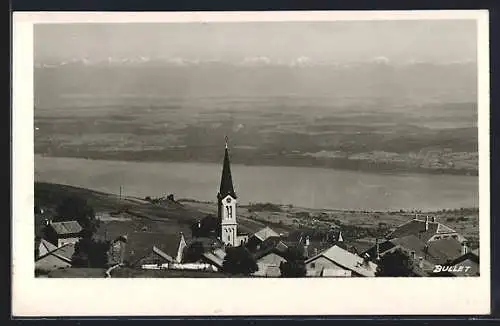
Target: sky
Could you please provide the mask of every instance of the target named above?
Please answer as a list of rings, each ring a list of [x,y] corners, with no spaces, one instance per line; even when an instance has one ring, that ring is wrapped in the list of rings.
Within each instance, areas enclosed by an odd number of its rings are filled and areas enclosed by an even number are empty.
[[[90,60],[101,60],[108,57],[131,58],[141,56],[155,58],[183,58],[199,60],[215,60],[228,61],[261,56],[278,61],[287,61],[302,57],[306,57],[312,60],[342,63],[347,62],[371,60],[382,57],[395,62],[421,61],[434,62],[475,61],[477,48],[476,33],[476,22],[472,20],[413,20],[409,21],[353,21],[331,22],[288,22],[200,23],[128,23],[48,24],[37,24],[34,31],[35,61],[40,62],[47,60],[65,60],[73,58],[86,58]]]

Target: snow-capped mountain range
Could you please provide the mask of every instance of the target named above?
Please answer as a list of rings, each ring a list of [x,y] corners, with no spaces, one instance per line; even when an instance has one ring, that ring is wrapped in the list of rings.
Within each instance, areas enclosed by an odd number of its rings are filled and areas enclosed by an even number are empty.
[[[100,66],[107,65],[120,66],[149,65],[188,66],[208,65],[213,64],[238,66],[245,67],[268,66],[306,67],[319,66],[326,66],[338,68],[350,68],[367,64],[397,66],[403,66],[423,64],[428,65],[471,65],[476,64],[474,60],[447,61],[445,62],[432,62],[416,60],[400,61],[392,61],[388,58],[383,56],[375,57],[369,60],[346,62],[341,63],[333,61],[326,61],[316,60],[306,56],[302,56],[289,60],[279,60],[264,56],[250,56],[235,60],[203,59],[176,57],[164,58],[160,57],[139,56],[135,57],[109,57],[101,59],[89,59],[85,57],[74,58],[63,60],[48,59],[36,61],[35,68],[51,68],[65,66],[83,65],[84,66]]]

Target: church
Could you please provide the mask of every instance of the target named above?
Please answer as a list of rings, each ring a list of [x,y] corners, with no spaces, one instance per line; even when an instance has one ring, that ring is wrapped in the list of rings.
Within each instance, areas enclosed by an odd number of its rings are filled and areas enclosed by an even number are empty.
[[[217,193],[218,213],[218,220],[220,224],[218,236],[224,245],[234,247],[244,245],[248,240],[248,235],[242,233],[238,231],[237,214],[237,197],[234,188],[231,172],[229,152],[228,145],[226,136],[225,149],[221,180],[218,195]]]

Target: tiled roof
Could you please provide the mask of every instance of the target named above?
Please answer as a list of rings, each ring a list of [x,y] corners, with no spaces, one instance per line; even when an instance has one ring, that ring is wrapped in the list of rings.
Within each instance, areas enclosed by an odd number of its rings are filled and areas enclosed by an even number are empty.
[[[220,248],[215,250],[214,249],[213,254],[216,256],[222,259],[226,256],[226,252],[222,249],[221,250]]]
[[[38,246],[38,255],[39,257],[44,255],[52,251],[57,249],[57,246],[56,246],[44,239],[40,239]]]
[[[134,264],[139,260],[153,253],[153,247],[154,247],[171,257],[176,257],[181,235],[170,235],[158,232],[145,232],[137,231],[128,235],[125,258],[129,263]]]
[[[321,256],[325,258],[346,269],[348,269],[360,275],[369,277],[370,276],[375,276],[376,269],[377,265],[372,262],[365,262],[364,259],[343,249],[335,245],[330,248],[307,260],[306,264],[316,259]]]
[[[386,240],[386,241],[379,243],[379,255],[380,255],[389,250],[394,248],[396,245],[389,240]],[[368,254],[370,258],[374,259],[375,257],[376,259],[376,245],[373,245],[372,247],[366,250],[359,255],[363,257],[366,254]]]
[[[207,252],[203,254],[203,256],[204,260],[208,261],[210,263],[219,268],[221,268],[223,264],[223,258],[211,252]]]
[[[454,233],[454,230],[438,222],[428,222],[428,230],[425,230],[426,220],[414,219],[403,224],[397,228],[386,237],[389,239],[397,238],[411,235],[415,235],[424,241],[427,241],[433,236],[439,232],[439,234],[444,233]]]
[[[457,232],[449,227],[448,227],[443,224],[440,223],[438,224],[437,233],[441,234],[442,233],[453,233]]]
[[[449,239],[444,239],[433,241],[428,244],[428,253],[440,262],[444,262],[454,259],[458,257],[462,254],[462,247],[461,243],[457,240],[452,238],[447,238]]]
[[[379,244],[379,254],[382,255],[386,252],[397,247],[408,253],[414,251],[416,259],[423,258],[431,264],[441,264],[447,261],[455,258],[461,254],[461,244],[458,240],[451,238],[438,240],[430,242],[425,242],[414,235],[409,235],[402,237],[388,240]],[[366,252],[374,259],[376,255],[376,246],[372,247],[360,256],[363,256]]]
[[[160,249],[155,246],[153,246],[152,251],[159,256],[169,262],[174,262],[175,258],[167,254]]]
[[[53,256],[58,258],[69,263],[71,263],[72,257],[75,251],[75,244],[73,243],[69,243],[65,245],[64,245],[49,252],[43,255],[40,255],[38,259],[35,261],[41,260],[48,256]]]
[[[80,224],[76,221],[66,221],[62,222],[54,222],[50,224],[51,228],[58,234],[60,235],[73,234],[77,234],[81,232],[82,228]]]
[[[258,231],[253,235],[259,239],[259,240],[264,241],[270,237],[279,237],[279,234],[270,228],[268,227],[266,227]]]

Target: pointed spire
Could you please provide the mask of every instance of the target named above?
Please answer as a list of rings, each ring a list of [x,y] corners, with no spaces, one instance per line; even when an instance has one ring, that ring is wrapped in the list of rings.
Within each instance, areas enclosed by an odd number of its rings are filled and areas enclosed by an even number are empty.
[[[341,231],[340,230],[338,238],[338,242],[343,242],[343,239]]]
[[[176,257],[176,261],[177,263],[181,263],[183,258],[184,249],[186,248],[187,244],[184,237],[183,232],[180,232],[180,239],[177,253]]]
[[[227,197],[225,196],[230,195],[234,198],[236,198],[236,193],[235,195],[232,179],[230,164],[229,154],[227,142],[227,137],[226,135],[225,148],[225,153],[224,157],[222,174],[219,192],[219,197],[222,198]]]

